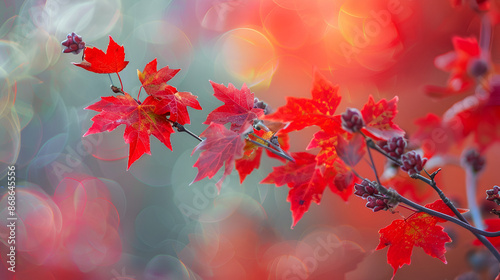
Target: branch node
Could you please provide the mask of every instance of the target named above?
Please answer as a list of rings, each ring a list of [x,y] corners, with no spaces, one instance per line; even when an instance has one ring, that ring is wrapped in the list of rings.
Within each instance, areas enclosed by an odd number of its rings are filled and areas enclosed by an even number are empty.
[[[489,212],[495,215],[499,216],[500,219],[500,211],[495,209],[493,209]]]
[[[110,85],[111,90],[115,93],[119,93],[124,94],[121,88],[119,88],[113,85]]]
[[[441,171],[441,168],[438,169],[431,174],[430,175],[426,169],[424,169],[425,172],[434,183],[434,179],[437,174]]]

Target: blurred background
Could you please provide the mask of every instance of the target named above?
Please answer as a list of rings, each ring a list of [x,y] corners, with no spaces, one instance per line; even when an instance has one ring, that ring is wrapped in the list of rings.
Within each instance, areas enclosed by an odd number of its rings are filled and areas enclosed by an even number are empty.
[[[342,98],[338,113],[349,107],[361,108],[371,94],[377,99],[399,96],[397,124],[411,135],[416,129],[415,120],[430,112],[440,115],[470,92],[440,100],[431,99],[423,91],[428,84],[445,86],[449,74],[435,68],[434,58],[453,49],[451,36],[479,36],[480,17],[467,5],[452,8],[451,1],[439,0],[184,0],[86,0],[80,1],[60,0],[0,1],[0,195],[5,193],[7,167],[15,163],[17,180],[17,263],[15,275],[7,270],[7,227],[2,227],[0,279],[391,279],[393,271],[386,259],[387,249],[374,251],[379,241],[378,230],[410,214],[403,209],[399,213],[373,212],[364,207],[365,201],[353,196],[346,202],[326,189],[321,205],[313,205],[293,230],[287,188],[258,184],[280,161],[264,158],[260,168],[240,184],[237,172],[233,172],[224,182],[221,193],[217,195],[215,184],[219,177],[190,184],[197,172],[193,166],[198,156],[190,154],[198,142],[187,135],[176,133],[171,136],[173,151],[169,150],[155,138],[151,138],[152,156],[145,155],[127,171],[128,146],[123,141],[124,126],[112,132],[82,137],[96,112],[83,109],[103,97],[113,95],[108,76],[89,72],[70,64],[81,61],[81,55],[63,54],[61,43],[69,32],[77,32],[88,45],[106,50],[109,35],[125,49],[128,66],[120,73],[125,90],[134,97],[140,86],[136,71],[157,57],[159,68],[166,66],[182,69],[169,84],[197,95],[203,111],[190,110],[191,123],[188,128],[199,135],[204,130],[206,115],[222,103],[215,98],[209,81],[241,87],[245,82],[258,98],[275,108],[284,105],[286,96],[310,97],[313,69],[317,67],[332,83],[339,84]],[[489,280],[489,255],[473,245],[474,235],[453,225],[442,224],[454,241],[447,245],[447,264],[426,255],[421,248],[414,248],[411,265],[398,270],[395,279],[453,279],[483,265],[482,276]],[[464,174],[460,166],[446,165],[440,175],[440,187],[462,207],[466,208]],[[497,144],[488,150],[486,169],[480,180],[478,198],[482,199],[485,190],[500,182],[497,172],[500,150]],[[291,135],[291,152],[304,151],[317,128],[309,128]],[[373,179],[367,164],[362,162],[357,172]],[[431,193],[419,202],[432,203],[438,196]],[[498,40],[493,39],[493,61],[498,57]],[[463,146],[452,147],[450,154],[458,157]],[[0,209],[7,208],[6,199],[3,195]],[[7,215],[5,209],[0,216],[5,224]],[[377,156],[376,161],[383,168],[384,160]],[[114,85],[119,85],[116,75],[112,75]]]

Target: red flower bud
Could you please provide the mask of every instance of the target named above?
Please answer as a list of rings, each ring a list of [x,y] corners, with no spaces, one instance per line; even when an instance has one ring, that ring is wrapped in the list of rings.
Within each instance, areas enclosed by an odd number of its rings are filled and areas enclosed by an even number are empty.
[[[342,125],[343,129],[349,132],[354,133],[359,131],[365,126],[363,118],[359,110],[351,108],[348,108],[341,116]]]
[[[473,149],[468,149],[470,150],[466,150],[462,156],[462,164],[466,167],[468,167],[472,169],[472,171],[476,172],[476,173],[481,171],[484,167],[485,163],[485,158],[481,156],[477,150]]]
[[[379,142],[379,146],[387,153],[391,156],[397,159],[399,159],[404,152],[407,145],[407,144],[406,140],[402,137],[393,137],[386,141],[381,141]]]
[[[82,41],[82,37],[73,32],[72,33],[67,35],[67,39],[60,43],[67,48],[63,49],[63,53],[67,53],[71,52],[75,54],[79,54],[85,47],[85,43],[86,42]]]
[[[427,161],[427,158],[422,158],[418,153],[414,151],[410,151],[401,156],[401,158],[402,164],[401,169],[409,174],[410,176],[414,174],[420,173],[423,169],[423,167]]]

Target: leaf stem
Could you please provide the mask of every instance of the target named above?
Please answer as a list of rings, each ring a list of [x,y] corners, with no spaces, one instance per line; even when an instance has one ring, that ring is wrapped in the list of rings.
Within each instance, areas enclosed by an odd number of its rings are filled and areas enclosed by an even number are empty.
[[[110,86],[112,91],[115,93],[119,93],[124,94],[124,93],[121,88],[116,87],[114,84],[110,74],[108,72],[109,81],[110,79],[111,84]]]
[[[111,84],[113,87],[114,84],[110,74],[108,72],[108,76]]]
[[[271,130],[260,120],[256,121],[258,122],[254,122],[254,127],[261,129],[264,129],[264,131],[268,132]]]
[[[116,73],[118,77],[120,82],[121,89],[123,92],[123,85],[122,80],[118,72],[116,72]]]
[[[139,90],[137,100],[139,100],[141,91],[143,87],[142,85]]]
[[[362,134],[365,138],[366,143],[368,148],[367,150],[370,160],[372,169],[373,169],[376,179],[377,182],[380,187],[382,187],[382,185],[379,178],[373,158],[371,152],[371,148],[368,142],[373,142],[373,140],[369,138],[368,138],[363,134]]]
[[[350,171],[352,171],[355,176],[362,180],[365,179],[357,173],[354,168],[353,169],[352,166]]]
[[[267,143],[268,144],[273,147],[273,148],[251,139],[247,137],[246,140],[273,153],[274,154],[283,158],[290,161],[295,162],[295,160],[278,146],[277,146],[270,142],[258,136],[259,135],[252,134],[252,136],[254,136]]]
[[[489,56],[490,54],[491,44],[492,40],[493,32],[491,21],[488,15],[486,15],[486,14],[482,16],[481,23],[479,39],[479,45],[484,54],[485,55]]]
[[[252,133],[252,137],[253,136],[263,141],[270,146],[277,150],[278,150],[282,151],[280,146],[277,145],[271,142],[266,139],[265,139],[254,133]]]

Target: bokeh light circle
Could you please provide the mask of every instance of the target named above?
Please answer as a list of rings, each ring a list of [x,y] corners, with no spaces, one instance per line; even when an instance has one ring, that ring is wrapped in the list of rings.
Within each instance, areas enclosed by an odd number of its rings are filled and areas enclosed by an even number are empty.
[[[248,28],[238,28],[227,32],[221,36],[215,45],[214,49],[215,59],[215,75],[220,77],[229,76],[233,80],[239,81],[241,83],[245,83],[249,86],[254,86],[260,84],[267,85],[269,84],[276,69],[278,62],[274,46],[264,34],[254,29]]]
[[[144,273],[144,280],[186,280],[190,279],[188,270],[184,264],[178,259],[168,255],[157,255],[150,260],[146,266]]]

